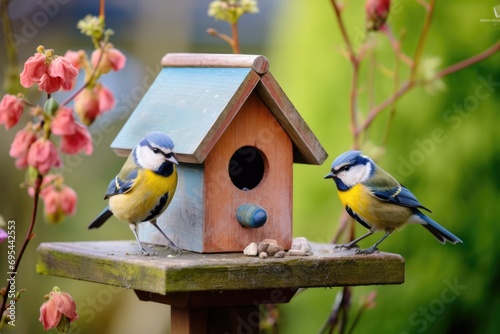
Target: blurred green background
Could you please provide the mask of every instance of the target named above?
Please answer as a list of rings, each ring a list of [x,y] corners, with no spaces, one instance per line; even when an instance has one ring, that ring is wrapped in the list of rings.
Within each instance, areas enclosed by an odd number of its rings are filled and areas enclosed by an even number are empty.
[[[362,298],[372,290],[378,291],[376,308],[367,311],[356,329],[360,333],[445,333],[450,332],[497,333],[500,328],[500,268],[497,218],[500,214],[500,175],[497,163],[500,159],[500,58],[499,54],[443,79],[447,90],[430,93],[418,86],[399,101],[393,128],[379,163],[413,191],[423,204],[434,212],[430,216],[464,240],[462,245],[440,245],[423,227],[410,226],[388,238],[381,246],[381,250],[401,254],[406,260],[405,284],[395,286],[355,287],[353,295],[353,310],[357,309]],[[168,52],[232,52],[227,45],[205,33],[206,28],[213,27],[222,32],[230,32],[227,25],[206,16],[209,1],[148,2],[107,0],[107,26],[115,30],[113,44],[127,54],[128,62],[125,71],[104,76],[103,81],[113,89],[118,106],[103,117],[113,121],[112,127],[103,127],[102,121],[92,125],[96,152],[90,157],[64,157],[66,182],[77,191],[79,198],[77,214],[57,226],[45,224],[41,213],[35,231],[37,236],[29,245],[17,278],[16,287],[28,289],[17,306],[16,328],[4,328],[4,333],[43,333],[38,310],[46,293],[55,285],[72,294],[76,301],[80,317],[74,328],[76,333],[169,333],[169,308],[165,305],[140,302],[132,291],[83,282],[35,274],[36,248],[39,243],[49,241],[132,239],[130,231],[115,220],[97,231],[89,231],[85,228],[106,203],[101,198],[107,184],[125,161],[110,152],[109,145],[159,69],[159,59]],[[270,70],[330,155],[322,166],[295,165],[294,170],[294,234],[318,242],[329,242],[335,233],[342,209],[333,184],[322,179],[333,159],[353,145],[348,123],[348,101],[352,69],[342,53],[342,39],[329,1],[264,0],[259,2],[260,13],[243,17],[240,24],[242,52],[264,54],[270,61]],[[500,24],[481,20],[494,18],[493,8],[499,0],[476,1],[438,2],[423,58],[439,57],[442,68],[480,52],[499,40]],[[9,7],[19,47],[21,64],[42,44],[62,55],[68,49],[91,48],[90,43],[74,28],[77,21],[88,13],[97,14],[98,2],[53,0],[36,2],[15,0]],[[24,173],[16,169],[8,151],[18,126],[7,132],[0,129],[0,214],[7,220],[16,219],[18,246],[27,228],[32,204],[24,189],[19,188]],[[339,288],[307,290],[296,296],[289,304],[280,306],[280,333],[316,333],[327,318]],[[404,29],[403,51],[412,56],[423,23],[424,11],[414,0],[393,1],[393,10],[389,21],[397,35]],[[363,41],[364,17],[363,0],[345,2],[345,24],[356,47]],[[374,123],[364,145],[371,154],[380,143],[388,114],[386,110]],[[394,54],[384,36],[380,35],[374,56],[377,62],[388,68],[394,67]],[[377,69],[375,102],[383,101],[393,90],[393,83]],[[5,277],[6,243],[0,245],[0,274]],[[367,111],[366,85],[361,84],[360,111]],[[5,76],[5,49],[2,45],[0,75]],[[365,83],[368,76],[366,62],[362,65],[361,82]],[[377,239],[377,234],[361,244],[368,247]],[[435,131],[442,133],[439,143],[432,135]],[[357,236],[365,230],[358,225]],[[492,83],[487,88],[481,78]],[[407,69],[400,74],[406,78]]]

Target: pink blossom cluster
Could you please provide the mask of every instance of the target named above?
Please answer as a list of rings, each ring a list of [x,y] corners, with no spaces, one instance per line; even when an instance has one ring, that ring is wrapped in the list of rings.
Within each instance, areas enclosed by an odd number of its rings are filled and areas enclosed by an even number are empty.
[[[78,74],[78,70],[73,66],[71,64],[67,58],[55,55],[53,55],[53,50],[45,50],[43,46],[39,46],[36,53],[25,62],[24,68],[20,75],[20,81],[22,86],[27,88],[32,86],[36,82],[40,91],[45,91],[48,95],[61,89],[68,90],[73,89],[74,80]]]
[[[88,60],[85,53],[82,50],[76,51],[69,50],[64,57],[68,58],[73,66],[79,69],[84,68],[88,76],[92,73],[98,76],[108,73],[112,70],[117,71],[121,70],[125,65],[126,59],[125,55],[111,44],[108,43],[102,47],[93,51],[90,62]],[[81,91],[75,98],[75,110],[81,121],[86,125],[91,125],[95,120],[99,116],[105,112],[111,110],[115,104],[115,99],[113,93],[106,87],[100,83],[96,82],[90,84]]]
[[[75,191],[61,183],[62,178],[49,173],[54,169],[63,167],[60,152],[71,155],[82,153],[89,155],[93,152],[92,138],[87,128],[98,116],[114,107],[115,101],[112,92],[98,81],[99,76],[112,70],[117,71],[124,67],[126,59],[123,54],[108,43],[93,52],[90,61],[83,50],[69,51],[63,56],[55,55],[53,50],[39,46],[36,53],[25,62],[20,78],[21,83],[26,89],[37,83],[39,91],[45,91],[50,99],[44,108],[30,104],[22,94],[17,95],[5,94],[0,102],[0,123],[8,130],[18,124],[27,108],[32,118],[25,127],[17,132],[9,150],[9,155],[14,158],[16,167],[20,169],[34,168],[44,179],[40,196],[45,202],[45,215],[50,222],[60,222],[65,215],[74,215],[77,199]],[[85,70],[86,85],[74,94],[74,110],[64,105],[59,106],[49,94],[62,90],[72,89],[80,70]]]
[[[75,191],[64,183],[63,176],[56,174],[51,174],[44,178],[39,196],[44,200],[44,212],[46,220],[52,223],[58,223],[62,221],[65,216],[72,216],[76,211],[77,195]],[[32,196],[35,190],[30,187],[29,192]]]

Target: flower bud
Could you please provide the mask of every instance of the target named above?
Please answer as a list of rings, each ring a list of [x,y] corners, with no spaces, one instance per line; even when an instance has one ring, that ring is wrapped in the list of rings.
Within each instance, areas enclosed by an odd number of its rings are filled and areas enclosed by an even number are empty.
[[[0,103],[0,124],[4,124],[6,131],[17,124],[21,116],[24,109],[24,101],[20,98],[16,96],[9,94],[5,94]]]
[[[367,0],[365,4],[366,16],[366,27],[367,31],[377,31],[384,26],[388,16],[390,9],[390,0]]]
[[[43,324],[45,332],[46,331],[53,328],[57,328],[62,333],[69,333],[69,323],[70,323],[79,318],[79,317],[76,311],[76,305],[70,294],[60,291],[59,287],[54,287],[52,291],[46,297],[47,301],[43,303],[40,309],[40,314],[39,321]]]

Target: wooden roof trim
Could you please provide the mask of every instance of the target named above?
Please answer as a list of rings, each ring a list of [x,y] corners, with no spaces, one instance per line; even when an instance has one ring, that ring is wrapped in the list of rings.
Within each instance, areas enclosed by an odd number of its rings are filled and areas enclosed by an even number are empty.
[[[254,90],[259,81],[260,77],[256,72],[250,71],[247,76],[228,103],[217,119],[211,127],[207,134],[193,154],[189,156],[179,156],[179,161],[184,162],[203,163],[206,158],[231,122],[235,116],[239,111],[247,99]]]
[[[259,55],[229,54],[210,54],[188,53],[167,53],[162,59],[160,64],[164,67],[242,67],[251,68],[256,72],[261,75],[267,72],[269,68],[269,63],[266,57]]]
[[[328,155],[316,137],[307,124],[295,108],[270,72],[268,72],[261,76],[260,81],[256,88],[256,91],[270,109],[275,117],[290,137],[299,155],[294,157],[294,162],[299,163],[304,163],[320,165],[327,159]]]

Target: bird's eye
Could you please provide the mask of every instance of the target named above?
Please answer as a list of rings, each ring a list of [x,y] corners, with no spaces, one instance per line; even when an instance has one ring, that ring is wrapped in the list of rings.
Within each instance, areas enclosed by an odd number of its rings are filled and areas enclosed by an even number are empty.
[[[153,152],[156,154],[160,153],[160,150],[157,148],[152,148]]]
[[[351,167],[350,165],[347,165],[341,168],[343,169],[341,170],[345,171],[349,171]]]

